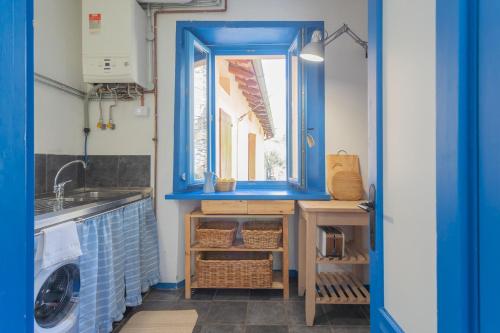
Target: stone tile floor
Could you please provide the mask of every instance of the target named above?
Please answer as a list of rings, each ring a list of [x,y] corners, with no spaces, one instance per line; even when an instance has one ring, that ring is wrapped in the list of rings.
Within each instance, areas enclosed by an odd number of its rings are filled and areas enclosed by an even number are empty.
[[[282,292],[270,290],[233,290],[203,289],[195,290],[191,300],[186,300],[184,296],[184,290],[153,290],[144,296],[143,304],[136,308],[128,310],[123,321],[117,324],[113,333],[118,333],[128,318],[136,312],[143,310],[174,310],[195,309],[198,313],[198,321],[193,333],[339,333],[369,333],[369,307],[354,305],[317,305],[315,324],[314,328],[305,326],[304,299],[298,296],[296,281],[291,281],[290,300],[282,301]]]

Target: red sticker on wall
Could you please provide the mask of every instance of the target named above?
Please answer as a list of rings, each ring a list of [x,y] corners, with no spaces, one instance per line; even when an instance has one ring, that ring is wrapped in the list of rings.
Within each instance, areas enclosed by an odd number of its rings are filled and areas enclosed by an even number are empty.
[[[89,14],[89,28],[90,32],[97,32],[100,30],[101,26],[101,14],[99,13],[92,13],[94,14]]]

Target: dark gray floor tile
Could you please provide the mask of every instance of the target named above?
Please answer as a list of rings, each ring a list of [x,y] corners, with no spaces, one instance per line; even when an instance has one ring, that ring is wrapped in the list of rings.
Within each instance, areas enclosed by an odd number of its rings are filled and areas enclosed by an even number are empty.
[[[215,293],[213,300],[235,300],[244,301],[249,300],[250,296],[250,290],[246,289],[218,289]]]
[[[345,305],[322,305],[323,310],[329,321],[331,325],[336,326],[365,326],[369,325],[369,320],[363,312],[360,305]]]
[[[290,286],[289,294],[289,298],[291,301],[300,300],[304,300],[304,296],[299,296],[298,293],[298,287],[296,283],[291,283]]]
[[[362,311],[366,318],[370,319],[370,306],[368,305],[363,305],[361,308]]]
[[[119,156],[118,161],[118,186],[123,187],[147,187],[151,186],[150,182],[151,166],[151,157],[148,155],[127,155],[125,156]]]
[[[370,328],[369,326],[355,327],[349,326],[347,327],[332,327],[332,333],[370,333]]]
[[[201,333],[202,331],[202,326],[198,325],[196,325],[193,330],[192,333]]]
[[[258,325],[252,325],[246,327],[245,333],[288,333],[288,327],[286,326],[282,326],[272,325],[268,326]]]
[[[242,324],[245,322],[247,311],[247,302],[220,301],[215,302],[211,302],[207,322],[212,323]]]
[[[201,300],[208,301],[213,300],[216,290],[214,289],[192,289],[191,301],[192,300]],[[183,300],[185,299],[185,293],[183,288],[180,292],[180,299]]]
[[[310,326],[312,327],[304,326],[289,326],[289,333],[331,333],[331,327],[329,326]]]
[[[283,291],[281,290],[258,289],[254,289],[250,291],[250,300],[261,300],[259,301],[268,300],[283,300]]]
[[[165,290],[153,289],[148,295],[145,299],[145,301],[156,300],[171,301],[175,301],[179,300],[180,296],[180,294],[178,290]]]
[[[204,324],[208,319],[211,302],[201,301],[179,301],[168,310],[188,310],[192,309],[196,310],[198,315],[198,319],[197,324]]]
[[[214,324],[210,325],[206,325],[202,327],[201,333],[244,333],[245,331],[245,326],[243,325],[238,325],[218,324]]]
[[[288,319],[288,323],[291,325],[306,326],[305,317],[305,306],[303,301],[299,301],[297,302],[288,302],[286,305],[287,315]],[[321,305],[316,305],[315,325],[322,326],[328,326],[330,323],[324,313]]]
[[[179,303],[176,301],[156,300],[147,299],[143,302],[144,303],[135,309],[138,311],[145,311],[162,310],[166,310],[170,309]]]
[[[254,302],[248,302],[248,310],[246,323],[249,325],[272,325],[285,324],[287,323],[285,305],[283,302],[265,302],[258,301]]]

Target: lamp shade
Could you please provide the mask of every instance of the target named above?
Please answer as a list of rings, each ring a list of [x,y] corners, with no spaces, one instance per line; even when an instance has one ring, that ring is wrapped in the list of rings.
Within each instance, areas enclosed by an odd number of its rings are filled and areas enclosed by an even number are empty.
[[[307,61],[318,62],[324,62],[324,44],[322,38],[321,39],[322,33],[318,30],[313,33],[311,41],[303,48],[300,54],[301,58]]]

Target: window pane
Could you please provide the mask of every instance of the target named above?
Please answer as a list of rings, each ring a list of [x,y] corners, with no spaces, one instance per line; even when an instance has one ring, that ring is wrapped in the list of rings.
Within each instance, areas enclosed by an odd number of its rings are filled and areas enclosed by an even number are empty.
[[[299,65],[297,47],[291,52],[290,63],[291,69],[290,67],[291,101],[290,99],[291,107],[291,134],[290,132],[291,140],[291,170],[290,175],[293,180],[298,180],[299,176],[298,174],[299,156],[298,145],[299,147],[299,94],[298,77]]]
[[[286,56],[217,56],[216,61],[216,146],[217,176],[224,178],[232,178],[242,181],[286,181],[286,155],[287,151],[286,134]]]
[[[208,55],[200,46],[195,43],[194,48],[193,81],[193,91],[192,130],[192,151],[194,155],[192,160],[193,178],[199,180],[204,178],[204,173],[207,169],[208,165],[208,82]]]

